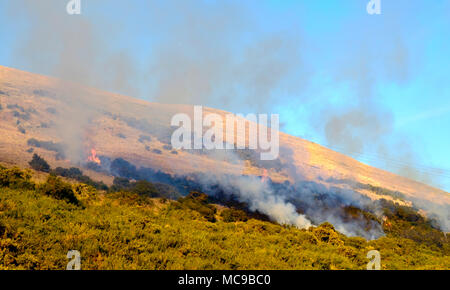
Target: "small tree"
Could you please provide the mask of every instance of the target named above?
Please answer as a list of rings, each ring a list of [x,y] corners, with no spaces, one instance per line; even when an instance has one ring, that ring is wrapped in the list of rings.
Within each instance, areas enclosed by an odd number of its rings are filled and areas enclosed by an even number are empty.
[[[34,169],[38,171],[47,172],[47,173],[50,172],[50,167],[48,163],[45,160],[35,153],[32,158],[32,159],[29,163],[30,166]]]

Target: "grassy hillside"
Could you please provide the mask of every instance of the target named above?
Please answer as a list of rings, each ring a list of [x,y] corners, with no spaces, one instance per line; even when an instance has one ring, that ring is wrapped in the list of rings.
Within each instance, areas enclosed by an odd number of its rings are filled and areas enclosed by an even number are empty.
[[[367,241],[361,238],[349,238],[337,232],[327,223],[305,230],[250,218],[244,212],[208,203],[207,195],[194,193],[177,201],[124,191],[108,193],[83,184],[69,184],[56,177],[49,177],[46,182],[37,184],[32,179],[30,172],[17,169],[0,168],[0,269],[65,269],[68,260],[65,256],[69,250],[78,250],[81,254],[81,269],[365,269],[368,262],[366,255],[369,250],[375,249],[380,251],[382,269],[450,269],[450,246],[444,235],[408,209],[385,206],[389,221],[385,225],[386,236],[374,241]]]

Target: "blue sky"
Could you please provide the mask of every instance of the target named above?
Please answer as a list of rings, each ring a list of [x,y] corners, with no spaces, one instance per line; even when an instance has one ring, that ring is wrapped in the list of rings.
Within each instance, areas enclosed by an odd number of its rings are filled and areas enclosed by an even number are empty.
[[[60,43],[78,48],[70,51],[77,68],[85,61],[94,79],[88,79],[88,84],[152,101],[202,104],[239,113],[255,110],[280,114],[283,131],[299,136],[351,155],[366,163],[430,183],[450,191],[450,56],[450,1],[438,0],[428,1],[382,0],[382,15],[368,15],[366,11],[367,0],[339,0],[203,1],[129,1],[82,0],[82,16],[65,15],[65,1],[44,1],[0,0],[0,64],[33,72],[71,78],[58,64],[64,62],[66,68],[74,63],[62,61]],[[127,82],[117,86],[117,69],[126,71]],[[165,78],[178,80],[175,84],[181,89],[173,91],[164,82]],[[193,83],[183,81],[183,74],[194,74]],[[104,69],[112,78],[95,79]],[[73,32],[73,37],[58,41],[65,35],[64,30]],[[112,58],[120,66],[106,66]],[[89,54],[90,47],[95,47],[97,54]],[[184,98],[172,97],[188,92]],[[194,82],[204,79],[208,85]],[[132,65],[123,65],[124,60]]]

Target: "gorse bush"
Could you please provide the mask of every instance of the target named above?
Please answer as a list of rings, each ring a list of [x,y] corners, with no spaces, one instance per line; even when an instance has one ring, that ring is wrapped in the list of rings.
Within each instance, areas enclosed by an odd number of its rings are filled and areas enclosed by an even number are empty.
[[[30,172],[15,168],[7,169],[0,166],[0,269],[65,269],[68,261],[67,251],[77,249],[81,254],[81,269],[165,269],[172,270],[189,269],[193,270],[216,269],[232,270],[259,269],[365,269],[369,260],[365,257],[370,250],[381,251],[381,269],[450,269],[450,246],[443,233],[428,226],[427,220],[415,217],[414,210],[387,203],[385,209],[389,222],[384,222],[385,236],[377,240],[369,241],[359,237],[348,237],[338,232],[329,222],[307,229],[300,229],[248,217],[247,221],[231,222],[245,219],[242,211],[212,205],[207,195],[195,191],[177,201],[155,198],[125,190],[105,193],[83,184],[71,185],[52,175],[36,189],[26,187],[28,183],[32,184]],[[128,184],[125,180],[118,179],[115,184]],[[222,216],[212,224],[210,217]],[[74,197],[82,202],[83,206],[77,206]]]
[[[25,189],[35,189],[35,184],[31,181],[32,175],[29,170],[22,170],[17,167],[10,168],[10,169],[0,166],[0,186],[5,187]]]
[[[74,206],[64,201],[38,194],[34,191],[3,189],[0,195],[0,210],[2,217],[0,221],[0,269],[65,269],[67,263],[66,252],[75,249],[81,252],[81,269],[165,269],[169,270],[190,269],[194,270],[209,269],[357,269],[364,270],[369,261],[366,257],[368,251],[375,249],[380,251],[382,269],[450,269],[449,253],[424,246],[409,239],[388,235],[372,242],[358,237],[349,238],[336,232],[330,224],[303,230],[253,219],[237,223],[227,223],[217,220],[214,224],[198,217],[199,212],[178,206],[173,206],[179,202],[169,201],[164,202],[129,192],[110,193],[100,198],[91,196],[92,201],[85,208]]]
[[[410,239],[416,242],[441,249],[446,245],[448,245],[447,238],[438,228],[434,227],[434,221],[426,218],[421,215],[415,210],[409,207],[397,205],[391,202],[383,201],[384,214],[387,219],[384,226],[384,231],[389,234],[398,237]]]
[[[329,244],[340,246],[344,244],[339,235],[335,230],[334,226],[331,224],[327,222],[326,222],[313,229],[312,231],[315,237],[320,241],[326,243],[331,243]]]
[[[9,169],[2,166],[0,166],[0,187],[7,187],[13,189],[33,190],[36,189],[40,192],[44,194],[57,199],[64,200],[70,203],[75,204],[79,203],[75,195],[71,184],[65,182],[60,178],[52,174],[49,175],[45,183],[37,185],[32,181],[32,175],[30,170],[22,170],[18,167],[14,167]]]
[[[117,200],[117,202],[121,204],[121,205],[126,204],[132,206],[150,206],[154,204],[154,203],[151,197],[144,195],[137,194],[132,192],[124,191],[120,191],[118,192],[114,192],[107,197]]]
[[[199,213],[205,219],[210,222],[215,222],[216,220],[215,216],[216,208],[212,205],[208,204],[208,197],[206,194],[197,192],[195,191],[191,191],[188,196],[177,199],[181,208],[185,208],[193,210]]]
[[[54,175],[50,174],[47,179],[46,182],[39,187],[39,190],[44,194],[57,199],[66,201],[73,204],[79,204],[79,203],[70,184],[65,182],[60,178]]]
[[[224,222],[236,222],[240,221],[244,222],[248,220],[248,216],[247,215],[244,211],[236,209],[230,208],[228,209],[226,209],[221,212],[221,217],[222,217]]]

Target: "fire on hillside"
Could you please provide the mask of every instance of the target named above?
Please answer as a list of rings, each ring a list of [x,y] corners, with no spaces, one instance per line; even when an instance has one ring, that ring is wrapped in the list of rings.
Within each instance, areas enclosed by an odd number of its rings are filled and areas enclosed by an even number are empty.
[[[93,162],[99,165],[101,165],[101,161],[98,157],[97,154],[96,149],[92,148],[90,151],[91,154],[89,155],[87,159],[89,162]]]

